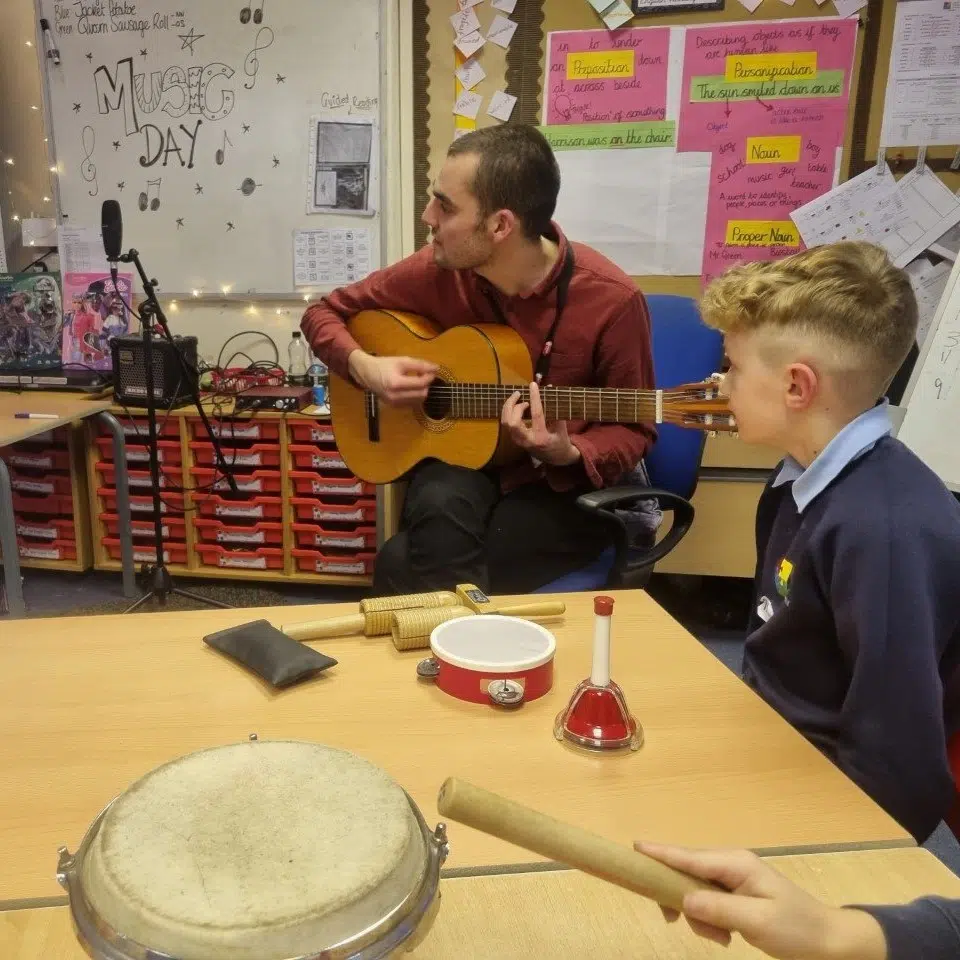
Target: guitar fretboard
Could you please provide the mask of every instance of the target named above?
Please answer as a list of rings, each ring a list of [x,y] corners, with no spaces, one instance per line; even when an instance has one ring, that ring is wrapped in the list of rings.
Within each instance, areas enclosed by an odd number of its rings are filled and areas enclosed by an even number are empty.
[[[564,387],[548,386],[540,389],[542,407],[547,420],[578,420],[592,422],[638,423],[655,421],[657,414],[657,390],[614,388]],[[457,419],[499,419],[505,402],[514,393],[519,392],[523,402],[529,402],[529,388],[494,384],[468,383],[447,383],[434,386],[424,407],[430,415],[440,417],[447,416]]]

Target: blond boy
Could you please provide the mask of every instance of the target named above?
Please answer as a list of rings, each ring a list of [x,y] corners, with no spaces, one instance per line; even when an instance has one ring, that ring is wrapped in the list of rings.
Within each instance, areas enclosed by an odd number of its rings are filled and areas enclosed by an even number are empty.
[[[758,504],[756,596],[745,649],[743,673],[745,681],[922,843],[948,811],[955,792],[946,751],[947,740],[960,726],[960,574],[960,506],[936,475],[892,435],[884,392],[915,341],[918,309],[906,273],[893,266],[882,249],[866,243],[844,242],[808,250],[779,261],[744,265],[731,269],[706,288],[701,307],[705,322],[723,331],[730,367],[724,384],[742,439],[785,451]]]

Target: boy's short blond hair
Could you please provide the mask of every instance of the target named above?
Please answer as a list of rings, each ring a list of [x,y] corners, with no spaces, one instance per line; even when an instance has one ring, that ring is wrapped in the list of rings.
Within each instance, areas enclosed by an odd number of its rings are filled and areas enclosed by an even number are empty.
[[[701,301],[701,313],[705,323],[726,333],[762,332],[767,345],[784,348],[777,353],[800,349],[815,355],[827,372],[847,378],[848,387],[874,400],[881,395],[900,368],[916,338],[919,310],[907,273],[893,265],[884,249],[866,242],[843,241],[806,250],[780,260],[745,264],[731,268],[707,286]]]

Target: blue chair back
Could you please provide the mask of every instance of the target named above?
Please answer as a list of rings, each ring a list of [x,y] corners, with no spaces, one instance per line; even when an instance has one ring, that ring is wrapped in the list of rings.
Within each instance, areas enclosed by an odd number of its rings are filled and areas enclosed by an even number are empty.
[[[653,357],[657,388],[664,389],[701,380],[720,370],[723,356],[722,336],[719,332],[703,324],[693,298],[667,294],[653,294],[646,297],[651,317]],[[658,428],[658,439],[644,461],[653,486],[660,487],[687,499],[691,498],[695,490],[706,436],[704,432],[669,424],[660,424]]]
[[[658,294],[646,296],[651,318],[653,361],[657,388],[664,389],[702,380],[719,371],[723,356],[722,335],[701,322],[695,300],[675,295]],[[662,423],[658,428],[658,439],[644,461],[652,486],[667,490],[689,500],[695,491],[706,435],[703,431]],[[538,593],[576,592],[603,589],[609,579],[615,561],[615,550],[610,546],[588,565],[558,578],[534,591]]]

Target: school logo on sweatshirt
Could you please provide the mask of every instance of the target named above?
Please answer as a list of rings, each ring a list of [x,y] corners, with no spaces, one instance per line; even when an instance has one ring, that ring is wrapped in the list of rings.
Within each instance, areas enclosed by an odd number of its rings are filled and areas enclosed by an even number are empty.
[[[786,558],[782,558],[777,568],[775,576],[775,585],[778,593],[784,600],[788,600],[789,588],[789,583],[793,568],[793,564]]]

